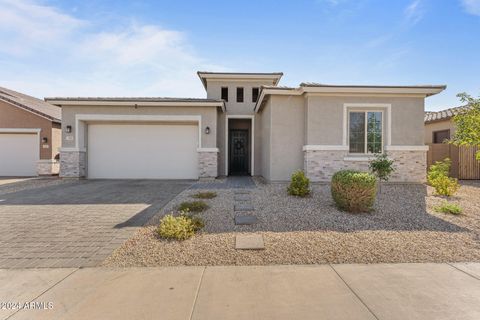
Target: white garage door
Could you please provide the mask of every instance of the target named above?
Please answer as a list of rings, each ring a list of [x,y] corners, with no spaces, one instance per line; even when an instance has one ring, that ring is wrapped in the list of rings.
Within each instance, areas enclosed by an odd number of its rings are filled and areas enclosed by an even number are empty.
[[[88,165],[87,170],[89,178],[134,179],[140,178],[149,179],[198,179],[197,149],[198,141],[198,126],[190,124],[161,125],[157,124],[90,124],[88,128]]]
[[[28,134],[0,133],[0,176],[36,176],[36,165],[39,158],[39,139],[37,134]]]

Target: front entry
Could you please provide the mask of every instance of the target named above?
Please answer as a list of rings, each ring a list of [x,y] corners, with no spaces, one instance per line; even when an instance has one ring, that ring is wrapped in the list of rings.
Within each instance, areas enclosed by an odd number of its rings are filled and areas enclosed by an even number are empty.
[[[230,129],[229,132],[229,175],[249,175],[249,147],[248,130],[244,129]]]

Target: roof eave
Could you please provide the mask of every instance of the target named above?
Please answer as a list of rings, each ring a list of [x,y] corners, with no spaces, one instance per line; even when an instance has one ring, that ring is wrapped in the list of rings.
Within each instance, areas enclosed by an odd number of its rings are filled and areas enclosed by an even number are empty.
[[[273,80],[273,85],[277,85],[283,76],[283,72],[263,73],[238,73],[230,72],[232,73],[226,72],[225,73],[219,72],[212,72],[198,71],[197,74],[201,80],[203,85],[206,90],[207,88],[207,80],[210,79],[220,80],[225,79],[231,80],[234,79],[242,79],[263,80]]]
[[[188,106],[191,107],[220,107],[225,113],[226,109],[225,102],[221,101],[152,101],[132,100],[126,101],[104,100],[90,100],[92,99],[84,100],[80,99],[76,100],[67,99],[49,98],[45,98],[45,101],[52,104],[60,107],[65,106],[109,106],[113,107],[117,106],[148,107],[146,106],[155,107],[155,106],[162,107],[169,107],[167,106],[176,107]]]
[[[61,119],[51,116],[20,103],[10,99],[4,97],[0,97],[0,100],[5,102],[13,106],[17,107],[34,114],[38,116],[53,122],[60,123],[61,123]]]

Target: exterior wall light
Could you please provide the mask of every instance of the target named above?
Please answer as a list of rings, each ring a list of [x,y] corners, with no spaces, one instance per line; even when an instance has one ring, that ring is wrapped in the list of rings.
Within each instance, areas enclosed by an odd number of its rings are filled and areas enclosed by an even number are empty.
[[[210,127],[207,126],[205,129],[205,134],[209,134],[210,132]]]
[[[42,139],[42,143],[46,144],[48,142],[48,138],[47,137],[43,137]]]
[[[72,126],[68,125],[67,127],[66,125],[66,133],[71,133],[72,131]]]

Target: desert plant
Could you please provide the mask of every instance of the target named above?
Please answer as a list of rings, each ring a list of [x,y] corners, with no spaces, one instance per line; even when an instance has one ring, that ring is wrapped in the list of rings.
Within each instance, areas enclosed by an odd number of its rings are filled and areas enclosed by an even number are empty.
[[[379,154],[374,154],[374,159],[370,161],[369,166],[371,173],[375,175],[380,181],[388,181],[391,175],[395,170],[394,164],[394,160],[389,159],[387,153],[381,153]]]
[[[184,240],[189,238],[193,236],[197,230],[195,224],[190,217],[184,214],[175,217],[171,214],[168,214],[161,219],[157,232],[161,238],[169,239]]]
[[[451,196],[455,194],[458,190],[460,186],[457,179],[442,175],[441,175],[434,179],[430,182],[431,186],[435,189],[435,193],[439,195],[446,196]]]
[[[451,202],[444,201],[441,205],[434,207],[435,211],[439,212],[452,214],[457,215],[461,214],[462,212],[462,208],[458,205],[454,203],[449,203]]]
[[[372,174],[366,172],[362,172],[351,170],[343,170],[335,173],[332,178],[331,187],[331,193],[334,201],[339,209],[351,212],[368,212],[372,210],[375,201],[377,180]]]
[[[216,197],[218,195],[214,192],[206,191],[208,192],[199,192],[195,194],[194,193],[191,197],[199,199],[211,199]]]
[[[298,170],[293,173],[291,177],[291,181],[289,186],[287,190],[290,195],[304,197],[310,194],[310,180],[306,177],[304,172],[302,170]]]
[[[178,206],[178,210],[184,212],[201,212],[209,208],[207,204],[205,202],[201,201],[185,201],[187,202],[183,202]]]
[[[430,166],[427,176],[427,180],[430,185],[435,189],[435,193],[439,195],[447,196],[451,196],[455,194],[458,190],[460,186],[457,179],[448,176],[450,170],[451,162],[447,157],[444,161],[438,161],[434,164]]]
[[[435,164],[431,165],[428,171],[427,177],[427,181],[430,183],[434,180],[440,176],[447,176],[448,178],[451,165],[451,160],[448,158],[446,158],[442,161],[436,161]]]

